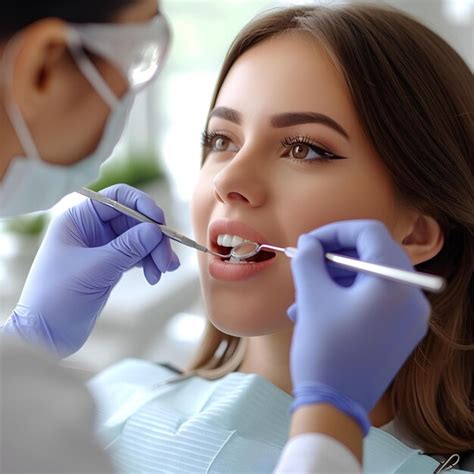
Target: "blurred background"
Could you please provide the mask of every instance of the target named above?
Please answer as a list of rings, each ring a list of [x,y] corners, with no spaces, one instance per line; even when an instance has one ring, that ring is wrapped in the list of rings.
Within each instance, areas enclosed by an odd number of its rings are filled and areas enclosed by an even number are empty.
[[[161,0],[162,9],[170,21],[173,33],[172,47],[164,69],[155,84],[137,98],[126,130],[113,155],[102,168],[100,178],[92,187],[98,190],[116,182],[126,182],[147,191],[165,211],[169,225],[191,236],[189,202],[199,169],[200,157],[200,141],[215,81],[227,48],[236,34],[247,21],[264,9],[282,5],[311,3],[315,1],[233,0]],[[79,352],[68,359],[66,363],[93,373],[125,357],[137,357],[170,363],[183,368],[194,352],[205,326],[205,314],[200,295],[198,272],[195,254],[184,246],[172,244],[183,264],[177,272],[165,274],[157,286],[149,286],[138,269],[127,272],[114,290],[89,340]],[[51,217],[82,199],[79,195],[69,195],[48,212],[0,222],[0,323],[6,319],[15,306],[29,269]],[[474,65],[474,0],[394,0],[384,2],[410,13],[443,37],[461,54],[472,69]],[[323,1],[315,3],[344,3]]]

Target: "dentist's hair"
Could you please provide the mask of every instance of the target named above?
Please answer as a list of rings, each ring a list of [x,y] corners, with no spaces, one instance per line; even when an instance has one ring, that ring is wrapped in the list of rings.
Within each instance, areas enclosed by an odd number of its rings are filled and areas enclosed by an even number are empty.
[[[8,38],[25,27],[39,20],[50,17],[58,18],[67,22],[82,23],[94,23],[111,22],[121,9],[133,4],[137,0],[102,0],[98,1],[92,0],[16,0],[13,2],[5,2],[2,6],[2,15],[0,15],[0,41]]]
[[[427,453],[461,452],[474,448],[474,179],[473,175],[474,125],[474,85],[471,71],[458,54],[439,36],[412,18],[397,10],[381,6],[356,4],[331,6],[307,6],[272,10],[251,21],[237,36],[230,48],[219,76],[211,108],[230,69],[239,56],[257,44],[273,36],[296,32],[311,36],[326,49],[344,75],[362,126],[382,160],[396,187],[399,199],[437,220],[444,234],[444,246],[436,256],[416,266],[417,270],[444,276],[448,281],[447,289],[441,294],[428,296],[432,306],[430,330],[397,375],[391,387],[394,411]],[[208,332],[192,367],[204,376],[217,377],[239,366],[243,350],[238,338],[224,334],[209,324]]]

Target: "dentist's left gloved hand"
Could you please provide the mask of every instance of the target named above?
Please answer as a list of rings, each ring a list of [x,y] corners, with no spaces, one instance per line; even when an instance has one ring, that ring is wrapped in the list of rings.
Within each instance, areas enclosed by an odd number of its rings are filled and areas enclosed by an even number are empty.
[[[179,259],[172,250],[168,239],[163,236],[158,226],[147,223],[141,223],[109,207],[88,199],[53,220],[33,263],[18,304],[3,328],[3,332],[19,335],[24,339],[45,346],[61,357],[70,355],[82,347],[94,326],[96,319],[114,287],[124,272],[135,266],[141,266],[149,284],[157,284],[163,272],[176,270],[179,266]],[[102,190],[103,194],[160,222],[165,223],[163,212],[146,193],[126,185],[120,184]]]
[[[408,256],[381,222],[373,220],[348,220],[328,224],[300,237],[296,256],[292,259],[292,269],[296,291],[296,303],[290,307],[288,315],[295,323],[290,357],[292,379],[295,397],[292,408],[319,403],[329,403],[353,418],[359,425],[365,437],[370,427],[369,414],[409,356],[427,332],[431,307],[428,300],[420,289],[410,285],[395,282],[372,275],[352,272],[333,265],[325,259],[325,252],[334,252],[356,257],[363,261],[414,271]]]

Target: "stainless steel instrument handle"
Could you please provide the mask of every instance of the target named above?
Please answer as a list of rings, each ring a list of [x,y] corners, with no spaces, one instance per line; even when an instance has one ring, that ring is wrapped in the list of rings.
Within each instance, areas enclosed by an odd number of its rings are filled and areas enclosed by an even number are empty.
[[[122,213],[138,220],[138,221],[151,223],[159,226],[164,235],[171,239],[189,247],[205,252],[209,250],[193,240],[180,233],[173,229],[150,218],[141,213],[99,193],[83,187],[76,192],[84,196],[108,206]]]
[[[446,285],[445,279],[435,275],[414,271],[408,271],[388,266],[377,264],[367,262],[345,256],[328,252],[324,255],[326,259],[342,267],[351,269],[370,274],[378,275],[390,280],[414,285],[431,292],[438,293],[442,291]],[[293,247],[289,247],[282,249],[288,257],[292,257],[296,254],[297,249]]]

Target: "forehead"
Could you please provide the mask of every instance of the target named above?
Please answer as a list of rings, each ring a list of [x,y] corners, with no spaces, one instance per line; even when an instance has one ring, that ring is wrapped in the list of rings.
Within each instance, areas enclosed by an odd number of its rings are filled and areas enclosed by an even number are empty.
[[[150,19],[157,15],[157,13],[161,11],[160,8],[160,2],[157,0],[135,0],[121,10],[117,16],[116,21],[119,23],[132,23],[136,22],[139,23]]]
[[[216,106],[223,105],[245,112],[250,110],[271,113],[285,112],[293,110],[311,110],[319,112],[331,112],[334,118],[342,120],[345,115],[352,111],[352,102],[349,91],[340,68],[334,62],[326,51],[314,38],[302,33],[290,33],[267,39],[248,50],[234,63],[225,79],[218,96]]]

